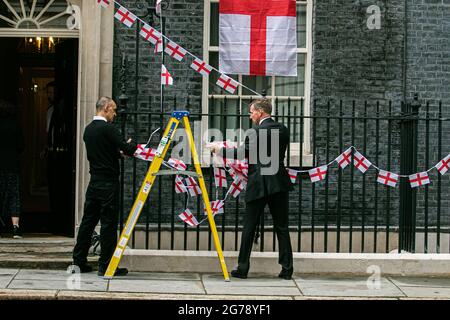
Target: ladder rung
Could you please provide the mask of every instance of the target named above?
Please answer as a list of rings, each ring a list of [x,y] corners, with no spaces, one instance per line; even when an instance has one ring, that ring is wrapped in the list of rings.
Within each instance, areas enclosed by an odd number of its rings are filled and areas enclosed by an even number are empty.
[[[161,170],[157,172],[152,174],[153,176],[166,175],[185,175],[189,176],[198,177],[198,175],[196,172],[190,171],[186,171],[168,170]]]

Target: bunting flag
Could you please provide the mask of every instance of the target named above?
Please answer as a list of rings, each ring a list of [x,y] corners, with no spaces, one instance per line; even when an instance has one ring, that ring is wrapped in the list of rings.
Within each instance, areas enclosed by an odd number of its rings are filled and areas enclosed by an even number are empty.
[[[187,169],[187,165],[181,160],[176,159],[172,158],[171,157],[168,161],[168,164],[174,168],[178,170],[185,171]]]
[[[161,15],[161,4],[162,0],[156,0],[155,7],[155,12],[159,15]]]
[[[134,23],[136,21],[137,17],[125,8],[121,6],[120,6],[114,17],[122,23],[126,25],[126,26],[130,28]]]
[[[351,162],[351,158],[352,148],[350,147],[340,155],[335,160],[342,169],[346,169],[344,168]]]
[[[297,76],[297,40],[296,1],[290,0],[246,0],[219,0],[219,68],[220,72],[231,74],[253,75],[264,76],[270,75],[289,76]]]
[[[390,172],[382,170],[380,170],[380,171],[377,178],[377,182],[395,188],[398,181],[399,177],[397,174]]]
[[[176,193],[187,193],[188,191],[186,187],[183,182],[182,178],[181,177],[177,175],[175,179],[175,189]]]
[[[155,45],[162,39],[162,35],[157,30],[146,24],[144,24],[144,25],[141,29],[140,34],[144,39],[150,42]]]
[[[296,179],[297,177],[298,171],[288,168],[286,168],[287,171],[292,183],[296,183]]]
[[[112,0],[97,0],[97,3],[103,7],[106,8],[110,5],[111,1]]]
[[[214,200],[216,201],[211,201],[210,204],[213,216],[214,216],[217,214],[224,213],[224,201],[222,200]],[[204,210],[204,215],[207,215],[207,211],[205,207]]]
[[[409,180],[412,188],[414,188],[422,186],[430,183],[429,177],[427,172],[420,172],[422,173],[418,173],[411,175],[409,175]]]
[[[372,165],[370,161],[365,158],[362,154],[357,151],[356,151],[354,155],[354,163],[355,167],[363,173],[365,173],[369,168]]]
[[[178,217],[187,224],[192,227],[199,225],[199,223],[195,217],[189,209],[187,209],[182,213],[178,216]]]
[[[179,61],[182,61],[187,52],[187,51],[177,44],[171,41],[169,41],[169,42],[166,46],[165,50],[163,51],[172,57]]]
[[[173,79],[171,75],[168,71],[164,65],[162,65],[161,76],[161,84],[164,85],[173,85]]]
[[[205,62],[197,58],[195,58],[190,67],[203,76],[204,76],[208,77],[212,70],[212,67]]]
[[[217,82],[215,83],[219,86],[230,93],[233,94],[236,90],[238,86],[238,82],[237,82],[233,79],[229,77],[224,74],[221,74],[219,77]]]
[[[439,171],[441,175],[443,175],[449,170],[450,154],[449,154],[437,164],[436,163],[435,168]]]
[[[194,197],[195,196],[199,195],[202,193],[201,189],[196,182],[192,177],[189,177],[185,179],[187,188],[188,188],[189,194]]]
[[[327,172],[327,166],[320,166],[322,167],[314,168],[308,171],[310,178],[313,183],[324,180],[326,176]]]
[[[238,180],[234,180],[231,186],[229,191],[234,198],[238,198],[236,197],[245,189],[245,185],[246,186],[244,181],[237,179]]]
[[[214,168],[214,175],[215,183],[216,187],[221,188],[227,188],[227,184],[226,173],[224,169],[218,168]]]
[[[152,162],[156,154],[156,150],[151,148],[147,148],[146,149],[145,144],[139,144],[135,152],[134,156],[139,159]]]
[[[154,52],[155,53],[159,53],[163,51],[163,43],[162,38],[159,38],[156,43],[155,45]]]

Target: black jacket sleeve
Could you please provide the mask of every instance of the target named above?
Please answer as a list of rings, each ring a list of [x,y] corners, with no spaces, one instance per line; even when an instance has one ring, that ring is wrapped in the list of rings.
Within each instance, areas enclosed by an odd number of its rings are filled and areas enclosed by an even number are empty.
[[[112,125],[109,126],[110,130],[110,138],[115,147],[126,155],[131,156],[133,156],[137,148],[137,144],[133,142],[127,143],[120,133],[119,130]]]

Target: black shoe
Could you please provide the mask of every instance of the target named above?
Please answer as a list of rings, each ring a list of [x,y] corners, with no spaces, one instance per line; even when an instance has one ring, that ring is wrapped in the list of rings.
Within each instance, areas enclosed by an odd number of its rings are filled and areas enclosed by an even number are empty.
[[[23,238],[21,233],[20,230],[19,226],[15,226],[17,225],[13,226],[13,238],[16,239],[21,239]]]
[[[231,276],[236,278],[245,279],[247,278],[247,275],[242,273],[238,270],[232,270],[231,272]]]
[[[76,273],[88,273],[93,271],[93,268],[90,266],[86,264],[82,265],[77,265],[75,264],[70,266],[72,275],[73,274]]]
[[[117,268],[114,274],[114,276],[126,276],[128,273],[128,269],[126,268]],[[106,269],[100,268],[99,268],[98,272],[98,276],[104,276],[106,272]]]
[[[286,280],[292,280],[293,269],[292,271],[292,269],[288,270],[283,269],[279,274],[278,277],[283,279]]]

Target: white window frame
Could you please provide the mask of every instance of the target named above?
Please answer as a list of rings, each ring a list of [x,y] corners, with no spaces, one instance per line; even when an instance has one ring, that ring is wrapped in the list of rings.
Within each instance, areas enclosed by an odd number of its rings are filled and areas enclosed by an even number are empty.
[[[305,54],[305,69],[304,92],[304,96],[295,98],[298,100],[304,99],[303,108],[303,114],[305,118],[303,124],[303,141],[302,166],[312,166],[312,162],[313,158],[311,146],[311,119],[308,117],[311,115],[310,108],[311,71],[312,51],[312,26],[313,0],[306,0],[302,1],[296,1],[297,5],[299,4],[306,5],[306,48],[297,48],[297,54]],[[204,26],[203,49],[203,56],[205,61],[209,64],[209,56],[210,52],[219,52],[219,46],[210,46],[210,25],[211,3],[219,3],[219,0],[204,0]],[[209,94],[209,77],[203,77],[202,82],[202,114],[209,114],[209,98],[213,97],[227,97],[227,99],[237,99],[241,98],[241,105],[238,107],[242,108],[242,102],[256,96],[242,95],[242,87],[239,86],[237,95],[213,95]],[[298,166],[300,162],[299,159],[300,155],[299,142],[295,142],[290,144],[290,166]],[[272,83],[271,88],[272,92],[268,92],[267,96],[272,98],[273,106],[276,98],[281,99],[287,99],[287,97],[279,96],[275,96],[275,76],[271,76]],[[203,120],[201,125],[202,137],[209,127],[209,118]],[[209,150],[203,150],[202,154],[207,158],[209,154]],[[242,83],[242,75],[239,75],[237,80]]]

